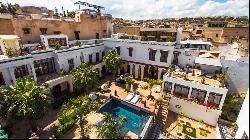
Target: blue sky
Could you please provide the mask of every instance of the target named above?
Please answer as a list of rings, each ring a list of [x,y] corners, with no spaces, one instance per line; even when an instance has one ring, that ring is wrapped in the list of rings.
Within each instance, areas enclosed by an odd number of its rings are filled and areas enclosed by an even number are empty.
[[[109,13],[113,15],[113,17],[121,17],[127,19],[154,19],[158,18],[179,17],[184,17],[207,16],[216,16],[220,15],[237,16],[249,16],[249,0],[153,0],[95,0],[83,0],[85,1],[94,4],[100,5],[106,7],[105,13]],[[74,2],[79,0],[0,0],[6,2],[17,3],[23,6],[32,5],[39,6],[43,6],[48,8],[54,10],[55,6],[60,10],[63,5],[64,9],[73,10],[75,9]]]

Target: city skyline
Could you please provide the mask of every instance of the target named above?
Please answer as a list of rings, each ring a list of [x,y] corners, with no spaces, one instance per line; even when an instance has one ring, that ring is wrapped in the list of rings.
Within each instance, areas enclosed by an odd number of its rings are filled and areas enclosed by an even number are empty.
[[[209,1],[203,0],[183,0],[177,3],[176,0],[170,0],[166,2],[165,0],[143,0],[139,1],[127,0],[123,0],[119,1],[115,0],[110,0],[106,1],[102,0],[84,0],[87,2],[105,7],[104,13],[109,13],[114,17],[135,20],[157,19],[166,18],[175,18],[188,17],[211,16],[249,16],[249,0],[207,0]],[[64,11],[65,10],[73,11],[78,7],[73,4],[79,0],[64,0],[59,2],[55,0],[35,0],[37,1],[29,0],[19,0],[21,1],[13,0],[3,0],[4,3],[8,2],[11,3],[16,3],[22,6],[31,6],[46,7],[54,11],[55,7],[61,11],[61,7],[64,7]],[[148,8],[150,10],[144,10]]]

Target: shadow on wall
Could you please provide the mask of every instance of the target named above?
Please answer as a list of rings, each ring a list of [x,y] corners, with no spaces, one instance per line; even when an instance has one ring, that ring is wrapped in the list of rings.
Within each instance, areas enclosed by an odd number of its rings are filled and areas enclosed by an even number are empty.
[[[247,92],[249,85],[249,63],[238,62],[230,60],[221,60],[221,65],[222,63],[223,68],[227,68],[226,81],[228,83],[228,87],[229,93],[240,92]]]

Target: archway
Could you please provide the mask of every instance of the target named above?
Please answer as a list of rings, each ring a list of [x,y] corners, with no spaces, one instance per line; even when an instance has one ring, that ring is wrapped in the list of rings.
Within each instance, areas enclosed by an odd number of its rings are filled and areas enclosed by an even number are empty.
[[[130,65],[128,63],[127,68],[127,73],[130,73]]]
[[[163,69],[162,68],[161,74],[161,78],[162,80],[165,73],[166,75],[167,70]]]
[[[153,79],[157,79],[158,78],[157,75],[158,74],[157,71],[158,73],[157,67],[153,66],[150,66],[149,69],[148,73],[149,77],[149,78]]]
[[[147,65],[145,65],[144,70],[144,78],[150,78],[148,77],[149,75],[148,74],[149,66]]]
[[[120,70],[120,74],[125,74],[125,70],[123,66]]]

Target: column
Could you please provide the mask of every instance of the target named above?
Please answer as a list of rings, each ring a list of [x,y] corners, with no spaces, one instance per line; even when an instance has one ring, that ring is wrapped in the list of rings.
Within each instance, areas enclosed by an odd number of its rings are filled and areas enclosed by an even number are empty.
[[[14,72],[15,67],[11,67],[11,69],[9,66],[9,71],[11,76],[12,82],[11,80],[12,83],[10,84],[16,84],[16,80]]]
[[[172,83],[171,95],[172,93],[173,95],[174,89],[174,85],[176,84]]]
[[[192,87],[191,86],[189,90],[188,99],[192,98],[191,97],[192,91]]]
[[[73,90],[72,77],[73,76],[70,76],[70,79],[68,81],[69,86],[69,90],[72,94]]]
[[[124,73],[127,73],[127,66],[128,64],[124,65],[123,64],[124,69]]]
[[[135,78],[137,79],[138,78],[138,74],[139,72],[138,73],[139,69],[139,66],[137,65],[135,65]]]
[[[132,71],[133,69],[133,65],[130,63],[129,62],[130,68],[130,73],[132,76],[133,72],[134,71]]]
[[[120,75],[120,68],[118,68],[117,74]]]
[[[222,99],[221,99],[219,107],[220,109],[221,110],[223,106],[226,96],[227,95],[223,94]]]
[[[141,66],[141,80],[145,79],[144,78],[144,67],[146,66],[142,65]]]
[[[34,81],[38,81],[37,80],[35,69],[33,63],[28,64],[30,65],[31,73],[30,73],[30,70],[29,72],[31,75],[32,73],[33,77]]]
[[[98,69],[99,71],[99,76],[101,79],[102,75],[102,67]]]
[[[158,71],[158,79],[162,78],[161,77],[162,68],[159,68]]]
[[[204,103],[207,104],[208,99],[209,97],[209,93],[211,92],[207,92]]]

